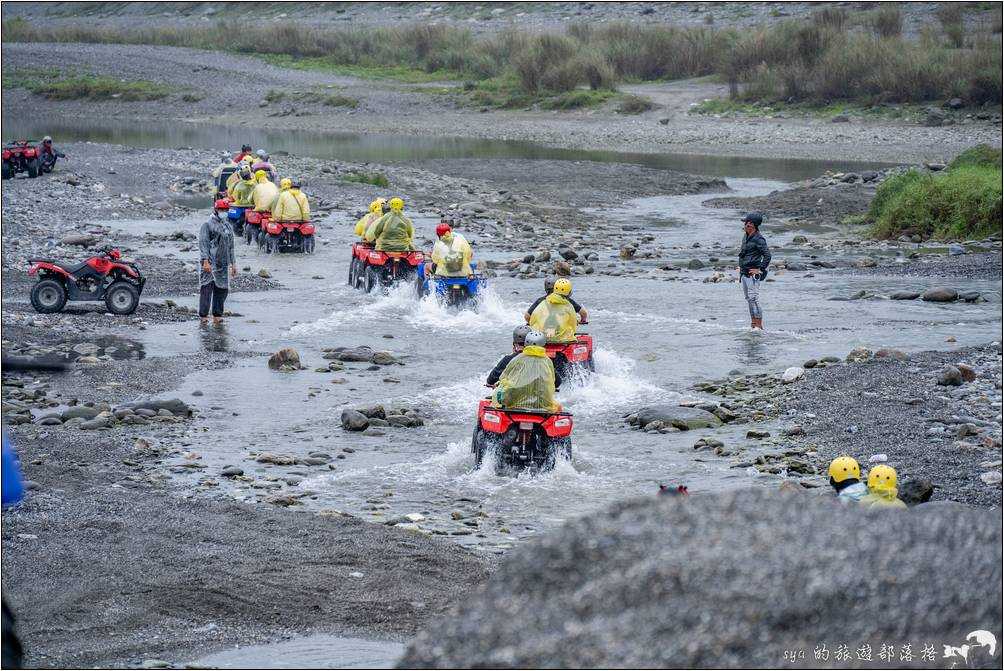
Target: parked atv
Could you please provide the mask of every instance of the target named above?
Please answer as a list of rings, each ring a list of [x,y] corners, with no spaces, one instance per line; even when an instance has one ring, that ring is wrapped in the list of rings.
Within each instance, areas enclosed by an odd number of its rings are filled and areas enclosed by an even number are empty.
[[[38,177],[42,173],[41,150],[31,141],[18,140],[4,145],[2,151],[2,179],[9,179],[21,172],[27,172],[30,178]]]
[[[231,175],[237,170],[236,164],[223,167],[220,174],[216,179],[215,186],[215,199],[218,200],[227,198],[227,182]]]
[[[417,266],[416,285],[417,295],[421,298],[432,293],[446,306],[462,308],[467,306],[476,307],[481,298],[482,291],[487,288],[488,282],[487,275],[474,273],[465,277],[444,277],[440,276],[426,277],[425,272],[425,262]]]
[[[472,451],[475,455],[476,467],[480,468],[486,458],[492,459],[496,474],[521,471],[530,468],[542,471],[553,469],[558,458],[571,459],[572,414],[560,411],[553,413],[497,408],[491,406],[491,401],[486,399],[479,402],[477,423],[472,438]]]
[[[373,249],[366,254],[362,272],[364,289],[368,293],[380,288],[387,288],[399,282],[414,282],[418,266],[425,261],[425,255],[422,251],[399,252],[382,251]]]
[[[137,309],[145,282],[138,268],[132,260],[122,258],[118,249],[104,248],[100,254],[77,264],[59,263],[52,259],[42,258],[29,259],[30,264],[29,275],[37,275],[38,281],[32,289],[30,299],[33,307],[40,313],[55,313],[62,310],[67,300],[92,301],[104,300],[107,310],[113,314],[124,315],[131,314]]]
[[[311,221],[299,222],[277,222],[269,218],[262,221],[265,235],[259,236],[259,246],[267,253],[295,252],[304,253],[313,253],[315,248],[315,226]]]

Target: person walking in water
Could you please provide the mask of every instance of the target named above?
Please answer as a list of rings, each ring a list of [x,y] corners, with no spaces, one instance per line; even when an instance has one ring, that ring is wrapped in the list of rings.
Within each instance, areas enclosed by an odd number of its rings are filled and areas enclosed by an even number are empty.
[[[200,267],[200,287],[199,318],[205,324],[211,309],[214,323],[221,323],[224,310],[224,304],[229,291],[228,267],[232,276],[237,276],[233,231],[224,218],[228,209],[225,205],[213,212],[208,221],[203,224],[199,233]]]
[[[751,330],[763,330],[763,316],[759,302],[760,284],[766,278],[767,270],[771,260],[771,255],[766,241],[759,231],[763,218],[762,214],[753,212],[746,215],[743,219],[744,236],[739,254],[739,265],[737,269],[740,274],[740,280],[748,306],[751,319]]]

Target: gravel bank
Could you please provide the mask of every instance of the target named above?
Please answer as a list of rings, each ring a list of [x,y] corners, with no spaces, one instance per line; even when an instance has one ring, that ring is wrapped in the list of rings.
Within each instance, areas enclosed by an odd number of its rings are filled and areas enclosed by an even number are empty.
[[[924,647],[933,646],[939,659],[945,644],[961,645],[973,629],[1001,631],[1001,529],[999,513],[951,505],[929,505],[904,513],[854,508],[802,494],[783,494],[760,490],[719,495],[627,502],[592,517],[576,519],[557,531],[514,551],[482,590],[443,619],[431,623],[411,644],[398,668],[764,668],[829,666],[814,659],[814,649],[825,645],[831,655],[843,644],[851,651],[847,667],[874,668],[882,645],[911,646],[916,666]],[[871,661],[862,661],[855,652],[867,643]],[[787,651],[801,651],[802,656],[789,661]]]

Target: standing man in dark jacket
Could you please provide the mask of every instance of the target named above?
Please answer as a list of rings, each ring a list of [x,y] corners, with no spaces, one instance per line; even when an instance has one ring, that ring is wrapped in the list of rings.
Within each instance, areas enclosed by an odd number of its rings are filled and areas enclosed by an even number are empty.
[[[767,270],[771,260],[771,255],[765,239],[758,230],[763,220],[762,214],[753,212],[746,215],[743,220],[744,236],[739,255],[739,265],[737,269],[740,274],[740,280],[748,306],[751,319],[751,329],[763,330],[763,318],[759,300],[760,283],[766,278]]]

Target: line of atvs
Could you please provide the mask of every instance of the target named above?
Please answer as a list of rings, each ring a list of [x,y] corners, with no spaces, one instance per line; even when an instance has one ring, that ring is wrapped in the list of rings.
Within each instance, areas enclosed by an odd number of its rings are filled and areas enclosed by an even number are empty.
[[[294,222],[281,222],[273,221],[269,212],[256,212],[253,205],[235,205],[232,199],[227,196],[226,181],[233,171],[224,169],[217,179],[216,209],[227,207],[227,217],[236,237],[244,239],[245,243],[257,246],[259,250],[269,254],[285,252],[314,253],[316,227],[312,221]]]
[[[487,275],[476,272],[476,263],[472,275],[450,277],[426,274],[426,264],[430,262],[429,256],[421,251],[394,252],[377,250],[371,242],[354,242],[351,247],[351,257],[347,283],[354,288],[363,290],[368,293],[389,288],[400,283],[413,284],[419,298],[432,294],[447,306],[475,307],[488,283]]]

